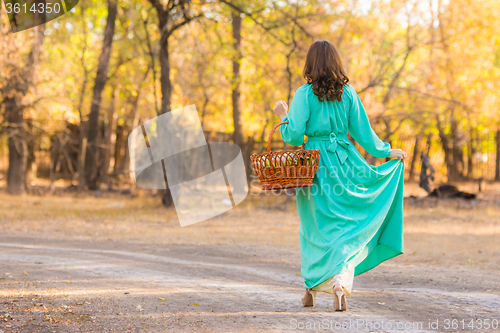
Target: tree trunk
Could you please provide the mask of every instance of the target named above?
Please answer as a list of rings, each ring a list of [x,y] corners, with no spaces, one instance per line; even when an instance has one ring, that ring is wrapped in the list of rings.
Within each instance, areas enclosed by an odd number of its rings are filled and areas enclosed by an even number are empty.
[[[432,139],[433,135],[432,134],[428,134],[427,136],[426,143],[426,155],[430,157],[431,146],[432,144]]]
[[[456,180],[461,180],[465,178],[464,169],[463,158],[464,160],[463,153],[463,145],[460,145],[455,142],[454,145],[454,165],[455,169],[454,171]]]
[[[421,136],[419,135],[418,134],[415,138],[414,149],[413,147],[412,157],[409,174],[409,180],[414,180],[416,174],[415,171],[416,167],[416,163],[419,157],[420,153],[419,146],[420,148]]]
[[[9,92],[8,96],[4,98],[5,112],[5,117],[8,122],[7,129],[8,133],[9,165],[7,173],[7,192],[13,194],[24,194],[26,187],[27,146],[26,137],[26,132],[24,118],[24,106],[19,103],[20,96],[24,96],[34,83],[35,72],[35,68],[40,52],[41,45],[44,37],[44,26],[39,26],[34,28],[34,41],[30,52],[27,58],[27,62],[25,67],[19,68],[12,72],[5,86],[10,88],[14,92]]]
[[[105,122],[104,131],[104,147],[102,148],[101,169],[100,176],[101,174],[101,182],[106,183],[108,180],[108,174],[111,160],[111,156],[114,156],[114,145],[116,138],[115,130],[116,126],[116,118],[115,105],[117,90],[113,87],[111,102],[108,111],[107,117]]]
[[[160,79],[162,95],[162,100],[161,113],[163,114],[171,111],[171,83],[170,76],[169,47],[169,36],[165,35],[162,39],[160,50],[160,61],[161,75]],[[167,189],[166,193],[162,199],[163,204],[167,207],[171,207],[173,204],[173,200],[167,183],[166,185]],[[160,29],[166,27],[168,19],[168,13],[160,17]],[[157,134],[161,136],[162,132]],[[158,13],[159,17],[162,14]]]
[[[444,153],[446,168],[447,166],[447,175],[448,181],[454,180],[453,179],[453,167],[452,150],[449,146],[448,139],[445,134],[440,131],[439,133],[440,139]]]
[[[124,123],[123,125],[118,124],[116,127],[116,135],[114,151],[114,157],[113,172],[116,173],[123,171],[124,163],[123,165],[125,154],[125,150],[126,144],[125,142],[127,139],[126,131]]]
[[[452,171],[452,180],[462,180],[464,177],[463,153],[463,145],[459,143],[458,132],[458,122],[453,114],[451,124],[452,132],[451,130],[452,140],[452,154],[453,158]]]
[[[157,12],[161,39],[160,42],[160,59],[161,75],[160,79],[162,95],[162,101],[161,114],[163,114],[171,111],[171,96],[172,90],[170,78],[169,47],[169,38],[173,32],[194,19],[199,16],[189,16],[191,1],[168,1],[166,7],[158,0],[149,0]],[[167,183],[167,194],[163,199],[164,206],[171,206],[173,202]],[[153,78],[154,76],[154,68],[153,66]],[[182,12],[182,16],[178,14]]]
[[[35,153],[36,145],[36,141],[34,132],[34,128],[33,124],[32,119],[27,119],[26,124],[28,131],[26,147],[27,147],[26,158],[27,158],[26,167],[26,172],[25,181],[27,186],[36,178],[37,168],[36,157]]]
[[[83,35],[83,39],[84,43],[81,55],[81,61],[83,69],[83,74],[84,78],[82,84],[78,107],[79,116],[80,120],[79,131],[79,147],[77,163],[78,191],[80,192],[84,190],[85,182],[85,176],[84,172],[85,168],[85,159],[87,138],[86,136],[87,132],[86,121],[84,121],[83,110],[83,105],[85,93],[88,82],[88,77],[89,71],[85,65],[85,53],[87,49],[87,24],[85,18],[85,1],[82,0],[80,3],[81,9],[81,16]]]
[[[473,159],[476,152],[476,146],[474,140],[474,132],[471,128],[470,132],[468,152],[469,152],[468,157],[468,161],[467,166],[468,164],[467,172],[467,176],[470,180],[474,178],[474,166]]]
[[[8,140],[9,156],[9,165],[7,175],[7,189],[8,193],[17,195],[25,193],[25,183],[27,156],[27,150],[24,124],[23,113],[23,109],[18,105],[16,97],[13,97],[8,97],[4,100],[5,110],[7,116],[9,136]]]
[[[84,121],[83,112],[83,101],[86,88],[88,82],[87,73],[86,69],[84,75],[85,76],[82,85],[79,103],[78,108],[80,118],[79,135],[79,146],[77,167],[78,187],[78,191],[80,192],[84,190],[85,182],[85,158],[87,146],[87,139],[86,135],[87,129],[87,121]]]
[[[54,190],[55,174],[55,168],[56,163],[55,159],[56,159],[58,155],[57,151],[59,150],[58,144],[59,142],[56,137],[51,137],[50,142],[51,142],[50,147],[50,166],[49,175],[50,183],[49,190],[51,194]]]
[[[231,13],[233,36],[233,46],[235,54],[232,62],[233,68],[232,91],[233,122],[234,126],[234,131],[233,138],[235,143],[239,146],[243,148],[244,141],[243,137],[241,121],[241,115],[240,84],[241,80],[240,73],[240,65],[242,57],[241,48],[241,26],[242,20],[239,12],[233,9]]]
[[[161,77],[160,77],[162,97],[161,113],[163,114],[171,111],[171,84],[170,75],[169,48],[169,44],[168,38],[164,38],[160,50],[160,59]],[[162,20],[161,25],[162,27],[167,23]]]
[[[89,188],[93,190],[97,189],[98,167],[98,152],[99,122],[100,110],[102,99],[102,95],[107,79],[108,68],[115,27],[115,21],[117,13],[117,0],[108,0],[108,11],[107,22],[104,34],[104,39],[102,49],[99,60],[93,91],[93,95],[87,129],[87,150],[85,156],[85,181]]]
[[[462,157],[457,154],[456,139],[457,123],[454,117],[454,112],[452,109],[450,113],[451,123],[451,140],[445,132],[441,123],[438,115],[436,115],[437,127],[439,131],[439,135],[442,146],[444,152],[445,162],[447,169],[447,175],[448,181],[453,181],[458,180],[459,169],[458,168],[458,162],[457,158]]]
[[[141,96],[141,90],[142,86],[140,85],[135,99],[132,104],[132,124],[130,128],[128,134],[137,127],[139,126],[140,120],[140,116],[138,108],[140,96]],[[130,155],[128,147],[128,138],[125,142],[127,149],[125,149],[124,164],[128,166],[127,169],[129,170],[131,169],[130,162]],[[134,193],[136,189],[136,184],[133,172],[129,172],[128,176],[130,187],[131,193]],[[144,82],[147,76],[147,71],[144,77]]]
[[[451,139],[452,145],[451,149],[452,161],[451,168],[449,176],[451,176],[450,180],[456,181],[461,180],[465,177],[464,171],[463,156],[463,145],[459,141],[458,122],[456,119],[455,112],[453,112],[451,116]]]

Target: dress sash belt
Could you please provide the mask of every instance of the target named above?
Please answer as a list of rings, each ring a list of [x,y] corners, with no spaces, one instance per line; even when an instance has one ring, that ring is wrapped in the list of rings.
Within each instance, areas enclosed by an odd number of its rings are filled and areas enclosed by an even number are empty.
[[[329,146],[326,151],[333,153],[336,153],[340,163],[344,164],[346,159],[349,157],[347,151],[352,143],[349,140],[346,135],[338,134],[333,133],[333,132],[326,136],[308,137],[308,141],[312,140],[313,141],[317,141],[315,140],[322,141],[329,140],[330,142]]]

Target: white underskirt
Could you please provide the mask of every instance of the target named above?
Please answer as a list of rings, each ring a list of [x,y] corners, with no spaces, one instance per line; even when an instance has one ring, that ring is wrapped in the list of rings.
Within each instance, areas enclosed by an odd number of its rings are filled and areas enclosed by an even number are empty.
[[[333,289],[334,285],[339,284],[343,287],[346,292],[347,297],[351,295],[353,283],[354,273],[354,268],[351,271],[335,275],[319,285],[311,289],[314,290],[324,292],[331,294],[333,294]]]

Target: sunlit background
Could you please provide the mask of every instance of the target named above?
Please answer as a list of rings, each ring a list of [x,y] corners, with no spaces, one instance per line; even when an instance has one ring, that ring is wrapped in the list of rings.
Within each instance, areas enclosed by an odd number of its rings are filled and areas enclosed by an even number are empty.
[[[166,11],[155,0],[106,2],[83,0],[67,14],[41,27],[11,34],[5,8],[1,12],[0,99],[1,103],[0,176],[12,193],[22,193],[26,187],[58,183],[94,189],[103,186],[127,187],[131,185],[126,139],[133,128],[163,112],[192,104],[196,105],[208,138],[212,141],[234,140],[249,153],[262,151],[272,126],[280,120],[270,110],[278,99],[290,102],[296,89],[305,82],[301,74],[306,53],[312,41],[325,38],[335,44],[342,54],[350,81],[362,99],[375,130],[382,139],[410,153],[405,175],[408,180],[417,179],[420,169],[420,152],[426,152],[441,181],[472,179],[499,180],[499,150],[500,144],[497,91],[500,83],[500,4],[495,0],[415,1],[219,1],[185,2]],[[376,164],[380,162],[366,155],[369,163]],[[9,164],[15,171],[8,179]],[[277,137],[276,149],[282,148]]]
[[[263,0],[173,1],[161,0],[81,0],[69,13],[38,27],[12,34],[4,2],[0,14],[0,330],[30,332],[66,331],[221,332],[290,331],[290,319],[366,319],[428,322],[436,319],[493,320],[498,313],[500,286],[498,259],[500,255],[500,128],[498,91],[500,87],[500,1],[496,0],[288,1]],[[350,80],[366,108],[373,128],[382,140],[406,151],[404,195],[404,253],[355,278],[347,317],[332,311],[332,299],[322,294],[315,309],[300,307],[303,290],[300,268],[299,227],[294,192],[263,192],[251,168],[249,155],[265,151],[271,129],[281,120],[271,110],[279,99],[290,103],[297,88],[304,84],[302,69],[309,44],[318,39],[330,40],[340,51]],[[244,201],[220,216],[182,228],[168,192],[137,188],[132,174],[127,140],[131,131],[164,112],[195,104],[207,142],[235,142],[242,150],[251,191]],[[284,145],[277,130],[271,144],[272,151],[298,149]],[[371,165],[383,164],[355,145]],[[419,184],[428,180],[430,196]],[[428,156],[427,174],[419,175]],[[434,180],[425,176],[434,168]]]

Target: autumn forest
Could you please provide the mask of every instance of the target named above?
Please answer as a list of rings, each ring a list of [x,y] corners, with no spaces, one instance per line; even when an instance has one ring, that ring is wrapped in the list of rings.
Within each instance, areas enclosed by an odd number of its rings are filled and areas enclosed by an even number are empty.
[[[500,181],[500,127],[498,91],[500,87],[500,6],[497,0],[312,0],[224,0],[202,1],[170,0],[81,0],[68,14],[38,27],[13,33],[3,3],[0,18],[0,178],[9,193],[21,194],[42,183],[52,189],[59,180],[79,190],[133,186],[127,144],[128,133],[149,119],[183,106],[195,104],[208,141],[232,141],[241,147],[246,156],[264,150],[271,127],[280,121],[271,111],[278,99],[290,103],[296,89],[303,84],[302,69],[309,44],[318,39],[330,40],[341,52],[350,82],[361,97],[373,127],[381,139],[408,152],[409,158],[405,168],[407,180],[417,180],[421,165],[420,154],[425,153],[442,181],[486,179]],[[275,147],[283,150],[284,145],[276,132]],[[382,162],[366,154],[365,158],[373,165]]]

